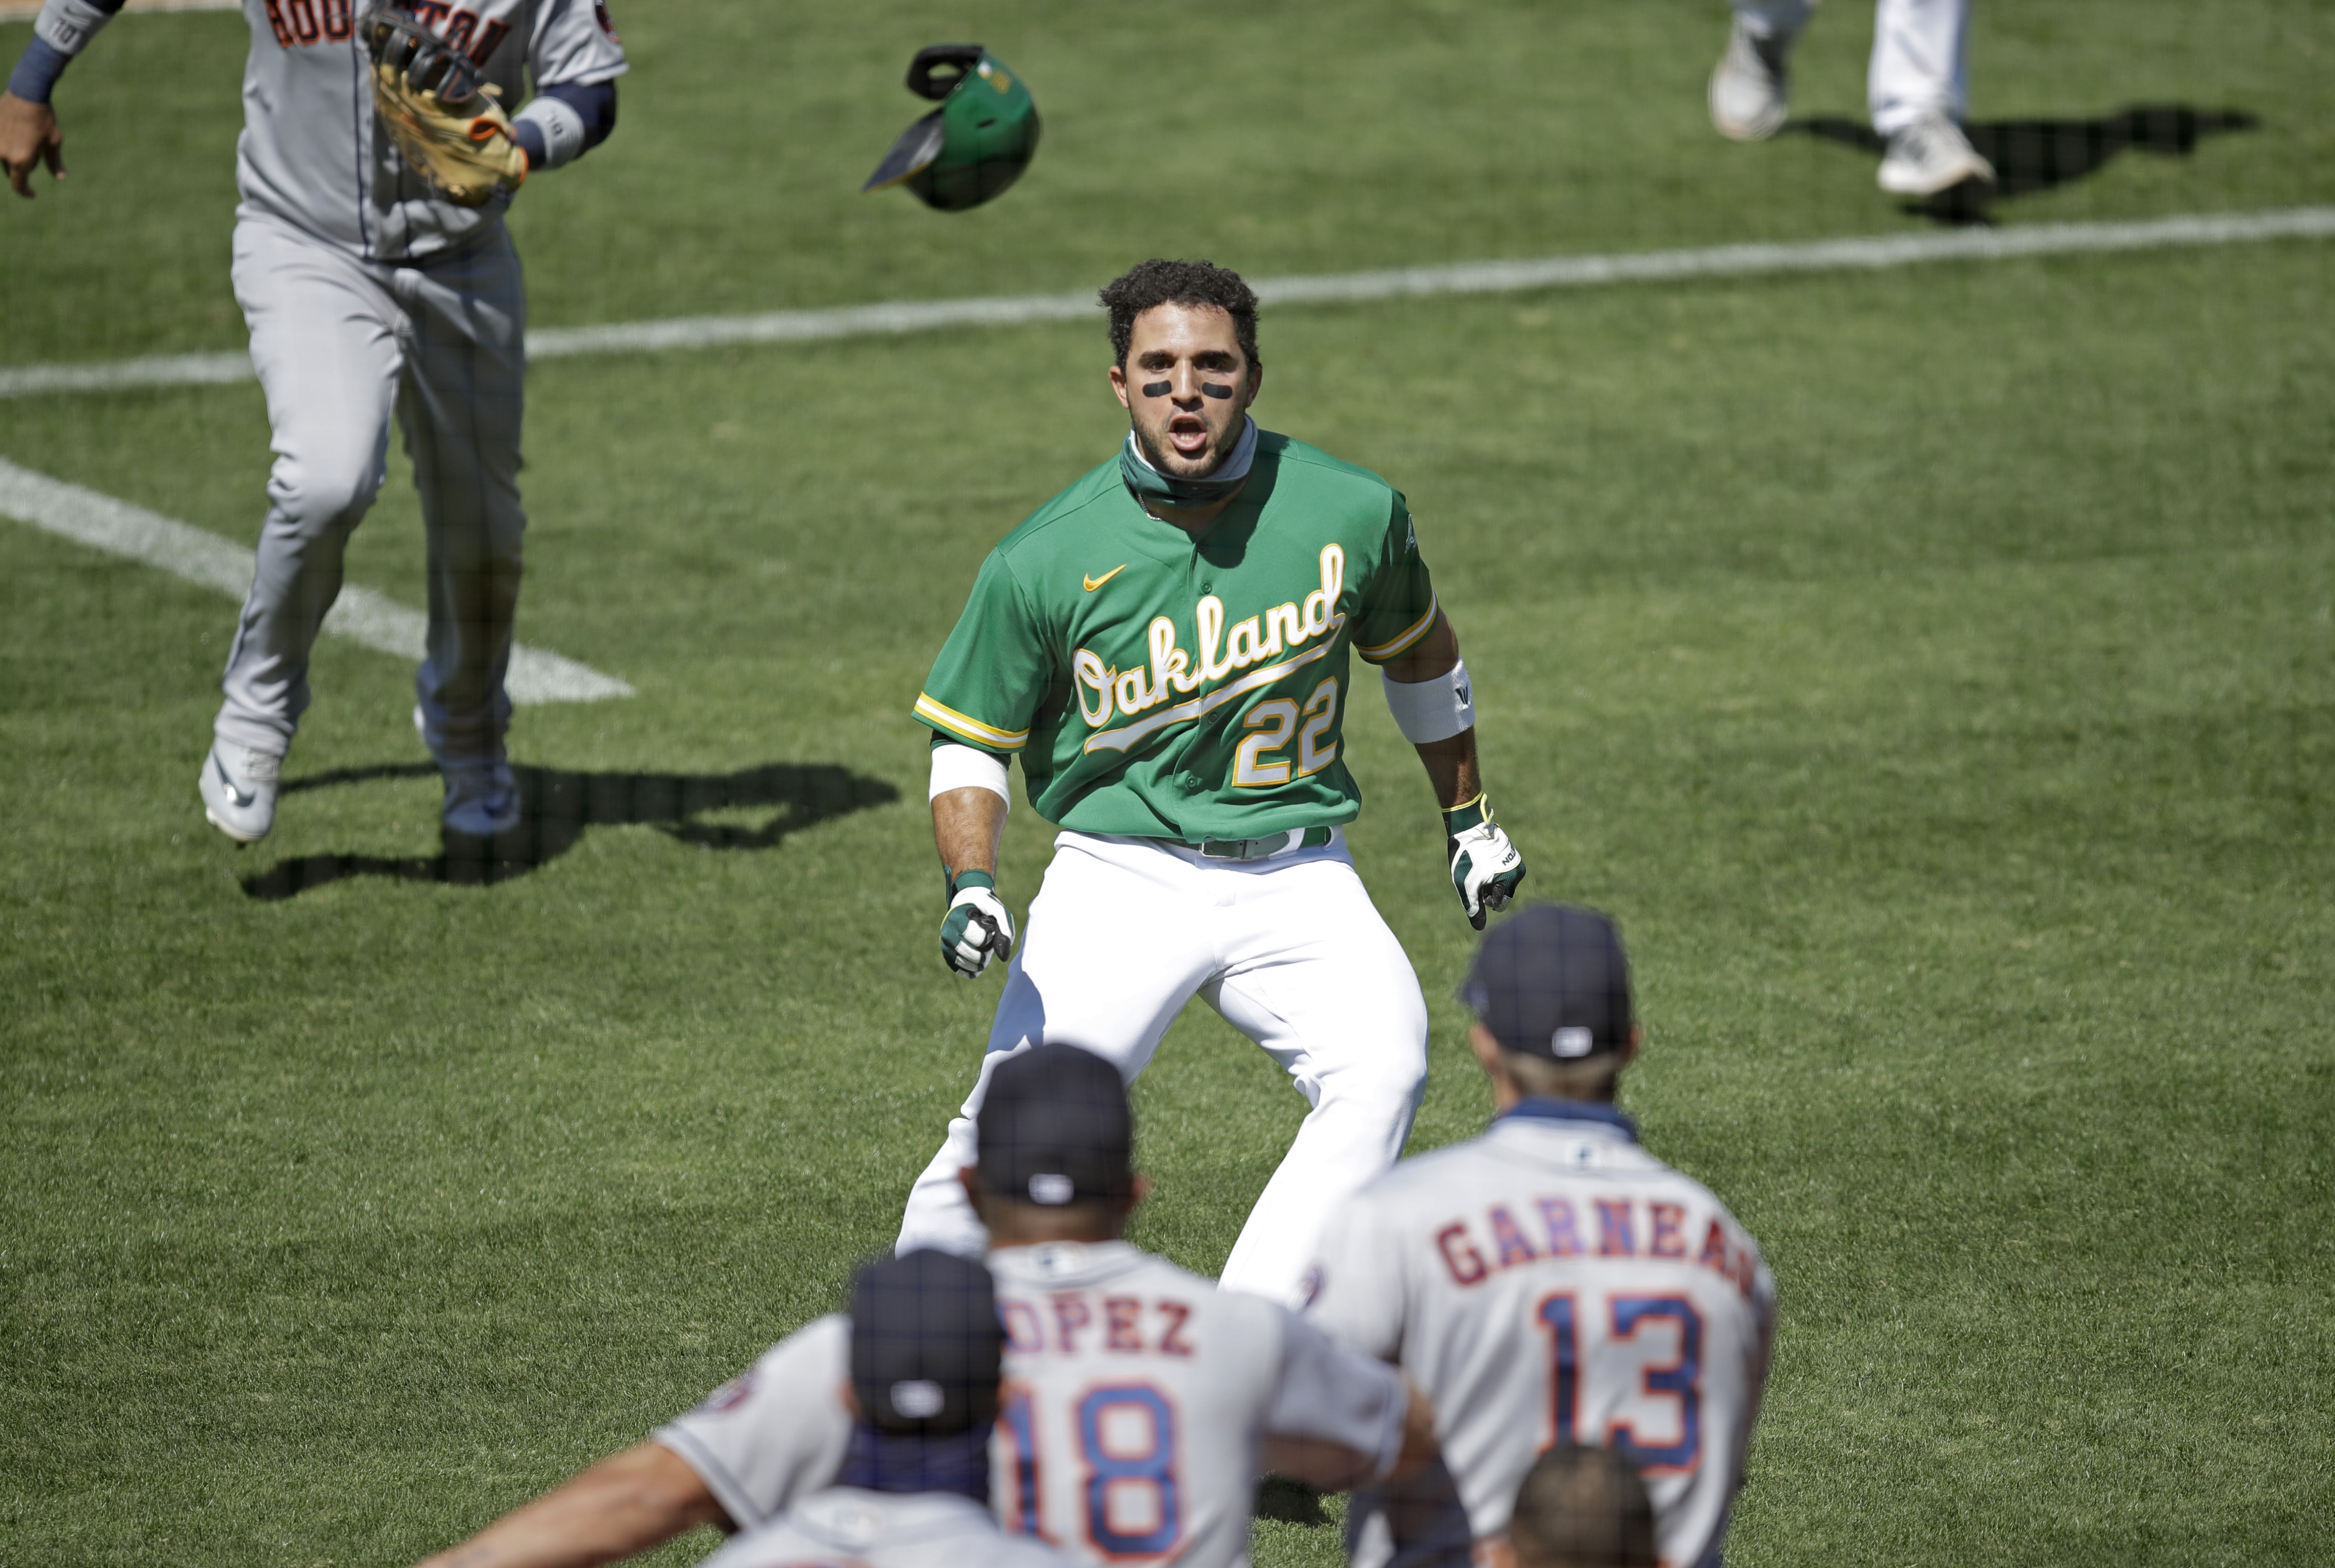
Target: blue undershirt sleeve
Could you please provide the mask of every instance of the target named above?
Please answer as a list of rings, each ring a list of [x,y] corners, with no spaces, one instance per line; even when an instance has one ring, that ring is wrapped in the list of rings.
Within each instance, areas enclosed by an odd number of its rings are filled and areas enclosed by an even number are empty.
[[[606,140],[616,123],[616,83],[611,81],[595,83],[556,83],[543,88],[538,96],[554,99],[572,109],[584,122],[583,146],[574,156],[580,157]],[[522,118],[515,121],[513,138],[528,156],[530,171],[544,167],[548,157],[543,127]]]
[[[544,90],[547,94],[559,99],[576,110],[586,121],[585,150],[588,151],[604,141],[615,126],[617,111],[617,87],[614,80],[590,84],[555,84]]]
[[[10,94],[31,102],[48,103],[56,82],[73,56],[121,9],[124,0],[76,0],[70,6],[44,8],[53,14],[35,18],[34,36],[11,73],[6,90]]]
[[[17,98],[34,103],[48,103],[55,83],[72,58],[36,35],[33,38],[10,75],[6,91]]]

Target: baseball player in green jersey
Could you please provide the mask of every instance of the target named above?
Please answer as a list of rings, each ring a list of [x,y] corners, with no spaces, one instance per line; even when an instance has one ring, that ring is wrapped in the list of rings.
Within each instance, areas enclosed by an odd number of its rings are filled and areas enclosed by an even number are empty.
[[[1223,1284],[1291,1302],[1323,1215],[1393,1161],[1404,1144],[1426,1079],[1426,1011],[1411,965],[1356,876],[1341,829],[1359,813],[1360,791],[1342,757],[1353,653],[1380,668],[1397,723],[1418,749],[1445,815],[1453,885],[1476,925],[1512,898],[1525,866],[1482,798],[1468,676],[1429,579],[1403,497],[1380,477],[1255,424],[1246,412],[1261,385],[1254,294],[1235,274],[1206,263],[1148,260],[1103,289],[1116,357],[1109,379],[1132,425],[1119,453],[1049,501],[993,550],[915,708],[933,731],[931,803],[950,902],[941,937],[945,962],[967,978],[1011,959],[981,1078],[909,1199],[898,1245],[979,1253],[985,1237],[956,1177],[974,1155],[974,1122],[991,1067],[1042,1040],[1074,1042],[1105,1056],[1131,1081],[1187,1000],[1198,995],[1284,1067],[1313,1108],[1226,1263]],[[1062,829],[1020,946],[994,882],[1011,759],[1020,757],[1033,808]]]

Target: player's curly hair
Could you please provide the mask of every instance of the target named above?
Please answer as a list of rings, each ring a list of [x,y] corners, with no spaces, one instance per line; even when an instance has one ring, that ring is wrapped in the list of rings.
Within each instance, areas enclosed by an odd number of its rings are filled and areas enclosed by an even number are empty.
[[[1602,1447],[1561,1444],[1543,1453],[1520,1486],[1508,1531],[1518,1568],[1655,1568],[1654,1512],[1637,1466],[1623,1455]]]
[[[1252,368],[1262,365],[1256,340],[1257,295],[1236,273],[1206,261],[1153,258],[1141,262],[1100,290],[1100,299],[1109,313],[1110,335],[1117,364],[1124,368],[1130,347],[1134,320],[1143,312],[1162,305],[1210,305],[1225,310],[1234,322],[1239,346]]]

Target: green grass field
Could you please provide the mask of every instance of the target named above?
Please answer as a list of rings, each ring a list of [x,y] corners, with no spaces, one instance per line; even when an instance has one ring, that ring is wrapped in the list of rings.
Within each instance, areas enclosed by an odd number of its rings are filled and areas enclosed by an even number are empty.
[[[2335,550],[2330,251],[2303,243],[1273,312],[1262,421],[1383,472],[1406,490],[1478,682],[1487,774],[1540,894],[1610,908],[1631,937],[1652,1044],[1624,1093],[1653,1150],[1713,1185],[1764,1244],[1783,1292],[1778,1359],[1729,1545],[1734,1563],[2312,1563],[2335,1550]],[[436,853],[436,793],[407,722],[410,670],[327,639],[276,837],[240,855],[204,825],[193,789],[234,611],[225,597],[5,521],[0,989],[0,1563],[393,1564],[445,1544],[674,1412],[837,1298],[853,1263],[877,1250],[974,1066],[996,989],[944,973],[914,692],[989,544],[1116,440],[1099,331],[1069,325],[541,363],[531,376],[526,638],[628,679],[636,700],[522,711],[513,751],[544,779],[756,776],[727,807],[592,826],[534,872],[484,888],[362,874],[267,899],[306,857],[358,857],[385,874]],[[615,139],[584,164],[528,186],[515,218],[539,324],[1093,286],[1146,253],[1204,254],[1257,274],[1925,229],[1873,191],[1870,157],[1810,135],[1739,149],[1708,131],[1700,94],[1726,24],[1713,4],[840,6],[639,0],[617,13],[635,63]],[[241,20],[170,15],[122,20],[62,88],[73,179],[0,214],[0,363],[240,346],[226,273]],[[2246,110],[2262,122],[2174,157],[2137,150],[2000,210],[2004,224],[2322,204],[2335,197],[2335,11],[2316,0],[2037,0],[1978,13],[1974,117],[2087,119],[2141,102]],[[8,402],[0,457],[247,541],[257,532],[267,429],[248,385]],[[1145,1163],[1160,1183],[1137,1239],[1213,1271],[1303,1108],[1258,1051],[1196,1009],[1138,1088]],[[1435,1070],[1415,1148],[1470,1135],[1487,1110],[1450,993],[1470,951],[1419,769],[1373,699],[1349,731],[1370,804],[1351,841],[1434,1010]],[[916,106],[896,77],[916,44],[978,36],[1029,77],[1049,117],[1041,160],[1007,199],[954,219],[855,188]],[[420,519],[402,473],[351,547],[349,579],[420,603]],[[1808,35],[1799,109],[1856,115],[1870,15],[1843,1]],[[1267,1568],[1330,1568],[1334,1530],[1263,1524]],[[1037,887],[1047,830],[1017,808],[1003,882],[1017,908]]]

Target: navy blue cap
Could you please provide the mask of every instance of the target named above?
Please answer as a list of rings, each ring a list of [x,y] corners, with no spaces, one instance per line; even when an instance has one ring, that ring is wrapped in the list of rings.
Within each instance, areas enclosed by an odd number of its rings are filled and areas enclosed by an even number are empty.
[[[1089,1050],[1065,1044],[1049,1042],[1008,1057],[992,1071],[978,1117],[977,1179],[983,1191],[1050,1207],[1084,1200],[1125,1198],[1133,1193],[1132,1116],[1124,1082],[1115,1066]]]
[[[920,1250],[870,1263],[857,1275],[852,1294],[850,1372],[863,1422],[887,1435],[946,1436],[989,1425],[995,1419],[1003,1339],[991,1274],[983,1263],[935,1250]]]
[[[1634,1028],[1629,968],[1617,931],[1609,918],[1595,910],[1560,905],[1541,905],[1524,909],[1485,937],[1459,996],[1505,1050],[1557,1060],[1576,1060],[1625,1047]]]

